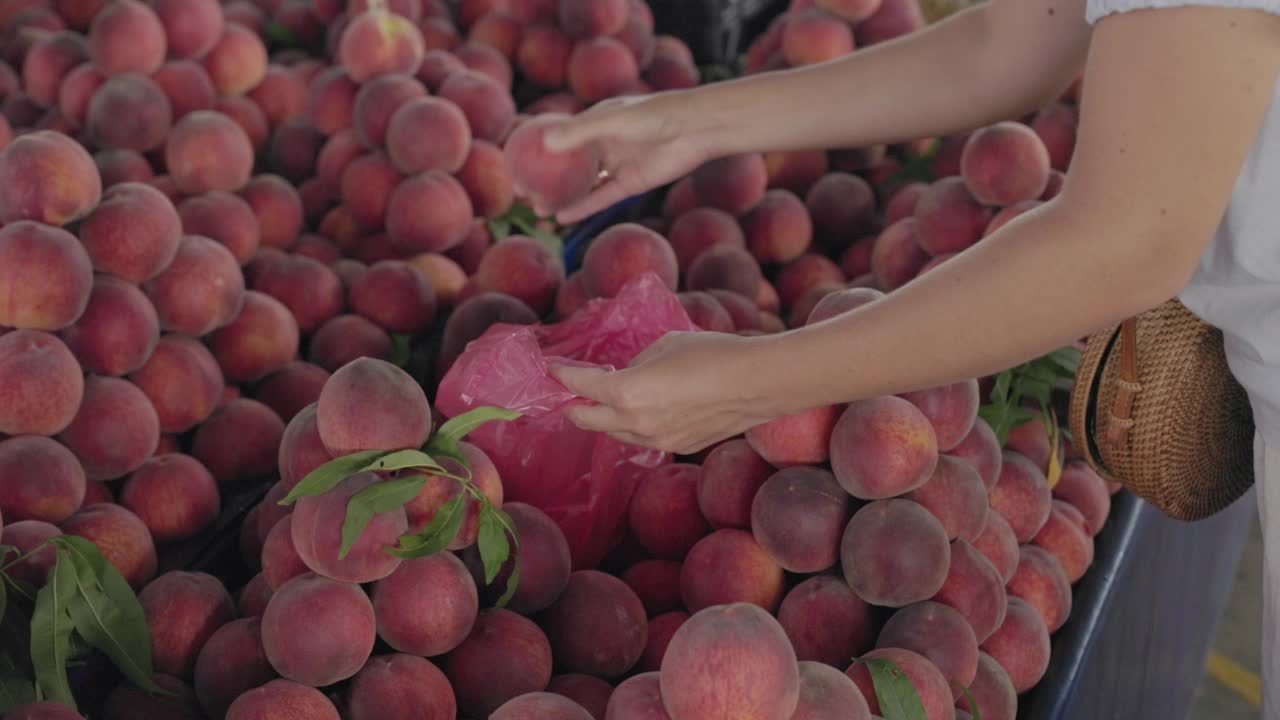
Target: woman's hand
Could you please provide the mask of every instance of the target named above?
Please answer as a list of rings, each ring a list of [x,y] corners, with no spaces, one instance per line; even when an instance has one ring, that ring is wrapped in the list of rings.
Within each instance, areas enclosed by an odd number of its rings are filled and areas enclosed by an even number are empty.
[[[679,93],[663,93],[658,95],[619,98],[603,102],[589,110],[568,120],[563,126],[547,133],[545,143],[551,151],[564,152],[589,143],[598,144],[603,158],[604,179],[589,195],[557,213],[557,219],[564,224],[574,223],[625,199],[674,181],[688,174],[711,157],[713,150],[709,138],[712,134],[690,125],[709,122],[705,117],[692,121]]]
[[[681,454],[691,454],[770,419],[772,414],[763,398],[769,393],[762,380],[752,369],[750,354],[751,338],[718,333],[670,333],[635,358],[628,369],[617,371],[562,367],[554,374],[570,391],[595,403],[567,409],[568,418],[582,429],[605,432],[624,442]]]

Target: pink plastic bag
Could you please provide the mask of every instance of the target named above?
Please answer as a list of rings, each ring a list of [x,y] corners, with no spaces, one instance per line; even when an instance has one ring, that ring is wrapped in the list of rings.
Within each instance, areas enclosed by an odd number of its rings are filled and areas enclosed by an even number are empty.
[[[494,422],[481,427],[467,437],[493,459],[504,484],[504,501],[518,501],[538,507],[556,521],[567,537],[576,570],[596,566],[623,537],[628,503],[642,473],[672,461],[669,454],[625,444],[602,434],[579,430],[559,412],[572,403],[581,401],[550,375],[550,368],[560,365],[614,368],[626,367],[635,356],[668,332],[696,330],[678,299],[656,275],[648,274],[629,283],[615,298],[593,300],[568,320],[554,325],[495,325],[469,345],[442,380],[436,399],[437,408],[449,418],[483,405],[501,407],[524,413],[514,423]]]

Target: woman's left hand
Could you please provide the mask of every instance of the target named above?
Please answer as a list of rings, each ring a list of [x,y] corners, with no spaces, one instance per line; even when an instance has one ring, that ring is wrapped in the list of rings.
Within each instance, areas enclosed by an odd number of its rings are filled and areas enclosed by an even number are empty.
[[[688,455],[771,419],[763,375],[754,367],[750,350],[752,338],[709,332],[667,334],[634,359],[628,369],[615,371],[565,367],[554,370],[555,377],[574,393],[595,403],[572,407],[565,412],[569,419],[583,429],[607,433],[623,442]]]

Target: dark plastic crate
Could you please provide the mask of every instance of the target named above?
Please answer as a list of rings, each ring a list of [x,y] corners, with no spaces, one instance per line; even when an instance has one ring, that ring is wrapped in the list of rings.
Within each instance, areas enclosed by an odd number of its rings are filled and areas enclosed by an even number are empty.
[[[747,43],[766,26],[771,19],[785,10],[788,4],[787,0],[648,0],[655,18],[655,28],[658,33],[677,36],[689,45],[699,65],[732,65],[745,49]]]

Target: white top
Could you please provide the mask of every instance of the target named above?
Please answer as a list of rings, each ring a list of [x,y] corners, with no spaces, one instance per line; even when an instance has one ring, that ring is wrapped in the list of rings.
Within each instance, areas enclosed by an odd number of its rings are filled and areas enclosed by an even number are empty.
[[[1220,225],[1191,280],[1180,296],[1185,305],[1202,319],[1224,331],[1228,361],[1236,377],[1249,392],[1258,429],[1269,447],[1280,448],[1280,77],[1261,130],[1240,173],[1231,200]],[[1250,8],[1280,13],[1280,0],[1087,0],[1087,18],[1092,23],[1109,14],[1131,10],[1199,5]]]

